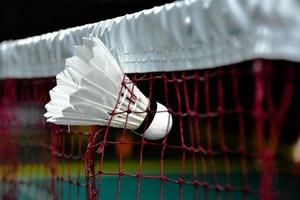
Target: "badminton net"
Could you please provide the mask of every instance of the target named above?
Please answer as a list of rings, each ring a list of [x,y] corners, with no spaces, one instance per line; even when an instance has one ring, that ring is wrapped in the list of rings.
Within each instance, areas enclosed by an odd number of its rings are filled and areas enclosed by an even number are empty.
[[[131,81],[153,102],[159,102],[165,105],[173,118],[173,126],[169,134],[163,139],[156,141],[147,140],[142,136],[126,129],[126,122],[123,129],[94,126],[85,127],[81,126],[58,126],[46,123],[43,117],[45,111],[44,106],[49,100],[48,91],[55,86],[55,78],[35,79],[5,79],[0,82],[0,134],[1,138],[0,153],[0,195],[2,199],[224,199],[272,199],[283,198],[292,199],[299,195],[300,165],[293,152],[299,133],[299,64],[285,61],[253,60],[237,64],[202,70],[133,74],[127,74]],[[130,82],[122,82],[121,88]]]

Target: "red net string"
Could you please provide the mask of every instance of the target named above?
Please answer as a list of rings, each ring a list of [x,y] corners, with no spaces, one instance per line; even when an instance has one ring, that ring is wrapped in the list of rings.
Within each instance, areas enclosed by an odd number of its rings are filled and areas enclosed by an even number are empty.
[[[286,197],[291,198],[298,196],[297,187],[299,185],[300,169],[291,156],[284,153],[291,150],[299,134],[299,80],[300,73],[298,64],[280,61],[255,60],[234,65],[202,70],[138,74],[128,74],[129,80],[123,79],[120,91],[126,88],[132,91],[137,87],[149,98],[150,103],[161,102],[173,116],[173,126],[170,132],[165,138],[155,141],[148,140],[143,137],[143,131],[138,135],[127,129],[128,115],[132,113],[130,106],[123,112],[127,115],[123,128],[116,129],[109,126],[76,127],[58,126],[46,123],[43,115],[45,111],[44,106],[49,100],[48,91],[55,86],[55,79],[10,79],[0,81],[0,134],[1,138],[0,153],[0,194],[2,199],[33,199],[143,199],[148,198],[161,199],[269,199]],[[107,125],[110,125],[115,115],[117,104]],[[146,113],[152,108],[149,104]],[[132,94],[130,100],[136,97]],[[130,86],[133,82],[135,87]]]
[[[271,62],[258,60],[248,67],[233,66],[214,70],[174,73],[163,73],[159,75],[150,74],[139,78],[135,74],[131,80],[137,80],[135,84],[145,81],[149,82],[149,98],[152,99],[153,83],[161,81],[163,88],[163,100],[169,111],[177,121],[176,129],[173,136],[169,136],[157,143],[145,140],[142,136],[138,143],[131,143],[134,145],[138,144],[138,158],[139,162],[137,174],[128,174],[124,172],[123,165],[124,159],[121,152],[118,163],[118,172],[105,172],[102,167],[105,163],[104,150],[110,144],[124,145],[125,128],[122,133],[121,139],[117,143],[108,140],[109,128],[107,128],[103,138],[96,146],[100,146],[100,175],[96,178],[100,179],[105,175],[117,176],[116,199],[120,197],[122,176],[137,177],[136,199],[140,198],[142,190],[141,183],[143,179],[160,179],[160,200],[164,195],[164,188],[167,182],[172,182],[178,184],[179,190],[179,199],[183,199],[184,193],[184,186],[190,184],[194,185],[194,196],[197,200],[201,194],[199,188],[203,188],[205,198],[209,198],[211,191],[215,190],[218,199],[226,192],[227,199],[231,197],[232,192],[240,191],[245,198],[256,193],[263,198],[270,198],[274,196],[272,190],[274,173],[276,162],[273,157],[266,154],[269,148],[275,150],[278,142],[280,127],[273,119],[267,118],[268,113],[280,113],[276,118],[287,112],[293,91],[292,90],[293,81],[289,77],[284,90],[288,98],[282,97],[280,105],[285,108],[276,110],[272,100],[272,93],[271,88],[273,76]],[[155,176],[143,175],[144,151],[145,146],[155,146],[160,145],[159,161],[160,165],[160,172]],[[178,163],[180,167],[178,180],[170,178],[165,170],[166,151],[170,148],[178,149],[181,155]],[[259,190],[249,185],[249,156],[253,161],[261,159],[261,185]],[[229,115],[234,115],[236,119],[238,136],[236,142],[235,148],[228,146],[228,139],[224,118]],[[248,100],[253,97],[252,104],[244,105],[241,100],[240,87],[245,87],[245,83],[240,83],[244,77],[250,77],[249,81],[254,84],[253,91],[249,91]],[[239,167],[242,185],[232,185],[231,159],[234,154],[239,156]],[[223,156],[223,169],[226,176],[225,182],[220,182],[218,175],[219,173],[216,164],[220,160],[217,156]],[[185,180],[187,161],[187,155],[191,156],[193,180]],[[227,96],[228,90],[231,90],[233,104],[230,108],[225,106],[224,102],[228,103]],[[93,197],[98,199],[101,188],[100,183],[96,191],[97,195],[93,191]],[[168,142],[171,137],[178,139],[179,144],[175,145]],[[253,145],[249,150],[249,138],[253,133]],[[249,123],[252,123],[251,127],[253,131],[245,130]],[[193,95],[191,95],[189,87],[193,82]],[[269,127],[269,131],[265,130],[266,123]],[[212,103],[216,97],[216,103]],[[283,124],[281,120],[276,122]],[[213,91],[217,94],[212,96]],[[250,115],[251,121],[247,119]],[[208,179],[212,178],[213,182]]]
[[[38,117],[34,118],[31,113],[36,106],[43,106],[49,98],[47,90],[54,86],[53,79],[38,80],[36,79],[25,80],[17,79],[6,79],[0,81],[0,134],[1,138],[0,153],[0,182],[1,186],[0,195],[1,199],[8,199],[31,198],[36,194],[39,189],[44,187],[45,185],[36,182],[34,183],[27,177],[35,176],[43,171],[46,177],[47,171],[46,162],[44,166],[40,166],[36,164],[36,160],[43,157],[47,158],[47,152],[50,148],[50,141],[46,141],[46,138],[44,134],[37,136],[31,134],[30,130],[38,124],[34,119],[38,119],[38,122],[43,122],[43,126],[45,131],[45,121],[38,113]],[[39,149],[43,149],[40,154],[32,155],[33,149]],[[21,196],[21,191],[18,189],[22,187],[28,191]],[[37,84],[38,88],[33,87]],[[31,98],[39,96],[38,98]],[[40,125],[38,129],[40,130]]]
[[[1,171],[3,181],[9,182],[9,193],[12,188],[16,183],[17,179],[16,174],[18,165],[17,164],[18,160],[16,158],[18,154],[18,148],[10,148],[15,145],[18,138],[18,134],[16,133],[17,129],[18,125],[16,119],[15,113],[16,99],[16,86],[13,80],[4,80],[1,85],[1,89],[0,110],[0,116],[1,120],[0,125],[0,135],[1,139],[0,152],[0,159],[3,164]],[[4,193],[2,198],[13,199],[15,195],[8,193]],[[11,125],[14,124],[16,128],[16,130],[11,130]]]

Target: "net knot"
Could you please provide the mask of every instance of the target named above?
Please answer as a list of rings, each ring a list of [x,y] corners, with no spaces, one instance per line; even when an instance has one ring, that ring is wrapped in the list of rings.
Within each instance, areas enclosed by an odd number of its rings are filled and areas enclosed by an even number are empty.
[[[209,111],[206,112],[206,117],[208,118],[212,118],[213,117],[213,113]]]
[[[103,153],[106,145],[104,141],[103,141],[97,151],[97,153],[101,153],[99,154]]]
[[[166,176],[162,176],[160,177],[161,181],[166,181],[167,179],[167,177]]]
[[[208,188],[208,186],[209,186],[207,182],[203,182],[202,185],[204,188]]]
[[[76,185],[79,186],[81,185],[79,181],[76,181]]]
[[[182,185],[184,182],[182,178],[179,178],[178,180],[178,184]]]
[[[193,183],[194,186],[196,187],[200,186],[200,184],[198,180],[195,180]]]
[[[189,111],[190,116],[193,117],[197,116],[197,112],[193,111]]]
[[[125,142],[124,138],[122,138],[119,140],[119,144],[125,144]]]
[[[221,192],[223,189],[223,187],[221,185],[217,184],[216,186],[215,184],[215,189],[217,192]]]
[[[270,149],[265,149],[261,154],[261,158],[264,162],[268,162],[272,160],[273,160],[274,156],[274,152]]]

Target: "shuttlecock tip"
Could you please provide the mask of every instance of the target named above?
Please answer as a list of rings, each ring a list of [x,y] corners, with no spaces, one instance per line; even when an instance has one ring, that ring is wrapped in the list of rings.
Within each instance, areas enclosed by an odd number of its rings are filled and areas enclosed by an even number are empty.
[[[164,137],[168,134],[172,127],[173,121],[171,114],[170,114],[165,106],[157,102],[157,109],[154,117],[150,125],[145,132],[144,135],[145,138],[151,140],[156,140],[160,139]]]

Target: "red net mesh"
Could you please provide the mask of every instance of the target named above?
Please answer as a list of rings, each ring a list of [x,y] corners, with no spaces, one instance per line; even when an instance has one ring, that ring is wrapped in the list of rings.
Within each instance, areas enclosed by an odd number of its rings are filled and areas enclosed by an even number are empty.
[[[147,140],[129,130],[95,126],[87,127],[69,127],[46,124],[42,115],[45,113],[44,105],[49,101],[48,92],[55,84],[55,79],[2,80],[0,84],[0,134],[1,138],[0,153],[0,196],[4,199],[217,199],[257,199],[296,198],[299,193],[297,187],[300,183],[300,167],[292,153],[299,135],[299,77],[300,73],[299,64],[282,61],[256,60],[208,70],[137,74],[128,74],[130,80],[153,102],[159,102],[165,105],[173,118],[173,127],[165,139],[154,141]],[[123,82],[121,87],[125,87],[129,82]]]

